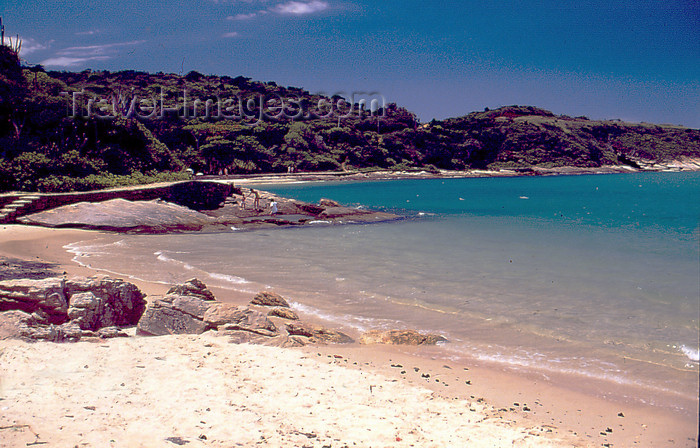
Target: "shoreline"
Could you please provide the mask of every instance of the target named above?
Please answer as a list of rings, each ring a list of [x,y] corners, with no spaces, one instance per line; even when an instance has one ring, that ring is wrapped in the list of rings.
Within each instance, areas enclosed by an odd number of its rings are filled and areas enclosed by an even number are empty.
[[[640,173],[651,172],[665,172],[674,173],[681,172],[700,171],[700,158],[689,158],[681,160],[674,160],[664,165],[658,164],[651,164],[643,169],[625,165],[616,165],[596,167],[585,167],[567,166],[547,168],[535,166],[530,168],[523,168],[511,169],[505,168],[497,170],[482,169],[456,170],[439,170],[435,172],[417,169],[412,171],[377,170],[364,172],[358,171],[336,172],[266,173],[243,175],[229,175],[225,176],[207,175],[197,177],[197,179],[220,181],[232,181],[237,185],[251,185],[273,183],[283,184],[305,182],[340,181],[358,181],[404,179],[422,179],[496,177],[553,176],[563,176]]]
[[[503,418],[514,421],[518,428],[534,424],[547,425],[554,436],[571,437],[580,440],[581,446],[611,444],[615,446],[657,446],[673,438],[677,446],[694,446],[688,439],[696,437],[697,420],[677,415],[670,411],[647,406],[619,403],[578,392],[574,387],[567,389],[555,386],[540,378],[481,363],[454,362],[440,358],[432,347],[364,346],[353,345],[308,346],[297,350],[308,355],[321,353],[325,359],[348,361],[348,367],[383,375],[406,385],[425,387],[444,399],[471,400],[482,398]],[[14,225],[0,228],[0,255],[28,260],[57,263],[59,272],[65,271],[69,277],[74,275],[87,276],[97,273],[95,269],[72,262],[73,254],[67,252],[64,246],[70,243],[120,235],[93,231],[65,229],[51,229]],[[211,288],[220,301],[244,304],[251,299],[250,295],[225,289]],[[150,296],[163,295],[170,285],[126,278]],[[423,372],[431,372],[430,380],[422,377]],[[401,364],[404,368],[390,367]]]

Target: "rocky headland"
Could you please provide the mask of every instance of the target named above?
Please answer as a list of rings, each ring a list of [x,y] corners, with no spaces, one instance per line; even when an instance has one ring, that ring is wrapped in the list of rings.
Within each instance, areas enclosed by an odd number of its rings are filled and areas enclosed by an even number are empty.
[[[332,200],[325,199],[316,204],[280,197],[268,192],[239,187],[223,182],[189,181],[156,188],[149,187],[109,190],[95,192],[47,195],[34,195],[31,200],[16,199],[15,203],[21,202],[22,208],[12,208],[12,203],[5,207],[12,210],[12,215],[8,218],[24,224],[55,228],[75,228],[128,233],[226,232],[285,226],[356,224],[398,220],[400,216],[389,213],[344,206]],[[271,206],[276,202],[276,212]]]

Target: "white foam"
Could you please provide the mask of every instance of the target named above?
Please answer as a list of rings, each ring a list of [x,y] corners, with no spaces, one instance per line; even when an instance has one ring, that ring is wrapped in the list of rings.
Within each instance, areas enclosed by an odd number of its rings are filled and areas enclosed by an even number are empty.
[[[687,356],[690,360],[696,362],[700,362],[700,350],[696,348],[693,348],[683,345],[680,348],[681,352]]]
[[[152,254],[156,255],[156,259],[163,262],[170,263],[179,264],[184,268],[188,270],[195,270],[194,266],[176,259],[169,257],[162,252],[164,251],[157,251]],[[181,251],[176,253],[182,253]]]
[[[207,273],[208,276],[214,279],[222,280],[230,283],[237,284],[246,284],[251,282],[241,277],[224,274],[216,273]]]

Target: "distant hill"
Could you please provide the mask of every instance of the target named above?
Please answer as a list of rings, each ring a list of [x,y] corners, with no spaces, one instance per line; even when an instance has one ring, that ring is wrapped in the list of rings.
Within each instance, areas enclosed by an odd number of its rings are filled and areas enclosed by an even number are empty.
[[[212,76],[191,72],[185,76],[126,71],[45,72],[41,67],[22,68],[14,51],[0,45],[0,190],[67,191],[185,178],[187,169],[207,174],[370,169],[522,169],[537,167],[594,167],[623,165],[637,168],[653,163],[700,157],[700,131],[673,126],[589,120],[584,117],[557,116],[548,111],[528,106],[509,106],[422,125],[414,114],[395,104],[380,104],[378,111],[370,102],[349,104],[340,97],[327,98],[296,88],[255,81],[244,77]]]

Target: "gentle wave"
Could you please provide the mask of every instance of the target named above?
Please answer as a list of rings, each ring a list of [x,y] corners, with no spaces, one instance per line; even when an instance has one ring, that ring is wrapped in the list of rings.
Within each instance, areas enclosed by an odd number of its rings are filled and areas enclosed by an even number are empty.
[[[251,282],[244,278],[236,276],[224,274],[216,273],[211,273],[204,271],[208,276],[214,279],[221,280],[231,283],[236,284],[246,284]]]
[[[700,362],[700,350],[683,345],[680,348],[681,352],[685,355],[692,361],[696,362]]]
[[[184,268],[188,270],[195,270],[194,266],[187,263],[167,256],[163,253],[169,251],[157,251],[152,254],[156,255],[156,259],[163,262],[179,264]]]

